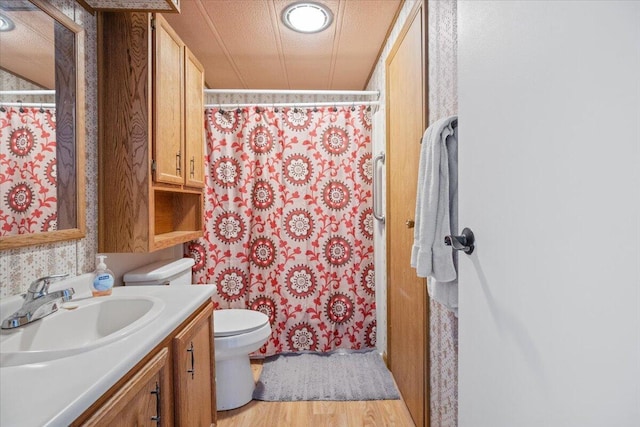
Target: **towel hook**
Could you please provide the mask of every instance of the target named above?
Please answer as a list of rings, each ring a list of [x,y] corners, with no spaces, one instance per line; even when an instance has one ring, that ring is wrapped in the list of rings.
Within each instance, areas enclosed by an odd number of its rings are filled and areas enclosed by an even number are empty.
[[[445,236],[444,241],[445,245],[452,246],[454,250],[461,250],[470,255],[474,250],[475,237],[471,229],[467,228],[464,228],[461,235],[457,236],[451,235]]]

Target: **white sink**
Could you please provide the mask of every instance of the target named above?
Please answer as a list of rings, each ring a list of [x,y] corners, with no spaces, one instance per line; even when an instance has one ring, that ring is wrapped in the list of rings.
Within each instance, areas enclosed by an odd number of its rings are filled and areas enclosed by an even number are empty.
[[[101,347],[124,337],[139,329],[157,317],[166,305],[161,299],[150,296],[113,296],[90,298],[66,303],[56,312],[32,323],[12,330],[2,330],[0,337],[0,367],[14,366],[48,361],[81,353]]]

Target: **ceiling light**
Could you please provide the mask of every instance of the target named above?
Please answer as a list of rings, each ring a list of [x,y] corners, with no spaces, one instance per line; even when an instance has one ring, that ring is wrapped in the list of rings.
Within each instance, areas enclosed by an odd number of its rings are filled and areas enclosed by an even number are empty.
[[[0,31],[9,31],[13,30],[15,26],[12,20],[8,17],[0,13]]]
[[[325,6],[321,4],[312,2],[300,2],[292,4],[285,8],[282,14],[282,20],[286,26],[295,31],[305,33],[314,33],[319,32],[325,29],[331,24],[333,17],[332,12]]]

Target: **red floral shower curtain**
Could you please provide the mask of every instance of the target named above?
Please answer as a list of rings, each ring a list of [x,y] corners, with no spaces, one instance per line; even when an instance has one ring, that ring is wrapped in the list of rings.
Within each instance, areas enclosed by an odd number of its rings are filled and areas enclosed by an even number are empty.
[[[196,283],[212,283],[218,287],[214,299],[216,308],[248,308],[261,311],[269,316],[273,333],[260,352],[264,356],[284,352],[316,351],[324,352],[340,348],[358,349],[374,347],[376,331],[373,250],[371,123],[370,109],[364,106],[357,107],[302,109],[247,108],[230,111],[215,108],[206,110],[208,176],[205,191],[205,237],[188,245],[188,253],[195,258],[194,279]]]
[[[34,108],[17,108],[3,107],[0,112],[0,236],[7,236],[56,230],[57,218],[56,156],[56,127],[54,111]]]

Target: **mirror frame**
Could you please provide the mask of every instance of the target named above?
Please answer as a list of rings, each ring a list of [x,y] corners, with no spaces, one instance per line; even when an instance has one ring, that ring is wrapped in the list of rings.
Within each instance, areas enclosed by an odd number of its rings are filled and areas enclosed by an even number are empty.
[[[75,156],[77,221],[76,228],[29,234],[0,237],[0,250],[72,240],[85,238],[85,136],[86,132],[85,125],[85,59],[84,40],[85,32],[84,28],[76,23],[55,7],[44,0],[30,0],[30,2],[75,34],[75,56],[76,74],[75,78],[76,88],[75,111]]]

